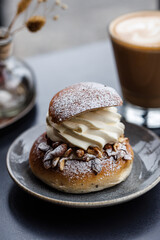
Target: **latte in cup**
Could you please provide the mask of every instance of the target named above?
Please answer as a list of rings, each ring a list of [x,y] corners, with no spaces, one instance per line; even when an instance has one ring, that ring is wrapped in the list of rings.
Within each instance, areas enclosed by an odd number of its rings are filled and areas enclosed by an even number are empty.
[[[114,51],[117,67],[123,95],[124,99],[131,104],[145,108],[160,108],[160,11],[144,11],[124,15],[112,21],[109,27],[109,31]]]

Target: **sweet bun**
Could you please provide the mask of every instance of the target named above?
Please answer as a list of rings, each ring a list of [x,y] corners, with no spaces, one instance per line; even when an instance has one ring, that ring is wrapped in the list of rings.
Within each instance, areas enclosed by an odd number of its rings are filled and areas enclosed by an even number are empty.
[[[49,115],[52,119],[52,121],[56,123],[60,123],[82,113],[100,108],[115,106],[119,106],[122,105],[122,100],[120,96],[118,94],[113,88],[106,86],[102,84],[90,82],[83,82],[81,83],[75,84],[64,89],[60,91],[54,96],[50,102],[49,109]]]
[[[49,167],[44,167],[44,161],[43,163],[45,152],[38,148],[39,144],[43,142],[47,144],[47,138],[45,132],[34,143],[30,153],[29,161],[31,169],[35,176],[45,183],[54,188],[58,190],[66,192],[79,194],[80,193],[86,193],[93,192],[108,188],[120,183],[126,179],[129,175],[131,171],[133,162],[133,151],[128,141],[129,140],[125,140],[125,145],[127,150],[127,154],[125,159],[120,158],[116,161],[114,157],[110,157],[106,154],[105,158],[100,161],[97,157],[97,162],[93,160],[89,161],[84,161],[81,159],[73,159],[65,158],[65,162],[63,170],[60,167],[60,161],[54,169],[51,162]],[[99,168],[102,170],[99,173]],[[112,145],[106,146],[108,147]]]
[[[33,173],[39,179],[52,187],[61,191],[72,193],[87,193],[101,190],[118,184],[126,179],[129,175],[131,171],[133,162],[134,154],[128,139],[124,137],[124,124],[120,122],[120,115],[115,107],[122,105],[122,99],[114,89],[98,83],[82,82],[68,87],[62,90],[55,95],[50,102],[46,122],[46,132],[39,136],[33,145],[30,152],[29,161],[30,166]]]

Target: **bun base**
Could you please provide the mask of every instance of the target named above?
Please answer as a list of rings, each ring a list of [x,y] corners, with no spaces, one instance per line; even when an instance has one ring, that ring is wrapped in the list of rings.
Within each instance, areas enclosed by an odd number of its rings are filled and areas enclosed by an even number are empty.
[[[101,172],[96,175],[91,168],[91,161],[71,160],[70,159],[66,160],[65,165],[62,172],[58,167],[54,168],[45,169],[43,163],[44,152],[43,152],[38,149],[38,145],[42,142],[47,142],[46,134],[44,133],[37,139],[33,145],[30,153],[29,162],[32,171],[35,176],[45,183],[54,188],[61,191],[71,193],[76,193],[76,194],[93,192],[102,190],[111,187],[120,183],[126,179],[129,175],[132,168],[134,153],[128,141],[127,145],[126,145],[128,152],[131,156],[131,160],[126,160],[120,159],[116,160],[112,157],[106,158],[101,160],[101,164],[102,168]]]

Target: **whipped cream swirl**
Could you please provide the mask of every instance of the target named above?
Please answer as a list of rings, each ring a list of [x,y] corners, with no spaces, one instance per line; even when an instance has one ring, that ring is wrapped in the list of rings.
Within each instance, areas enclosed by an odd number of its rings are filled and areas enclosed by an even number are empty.
[[[124,124],[120,122],[121,115],[117,113],[117,107],[107,107],[104,108],[88,112],[72,118],[63,122],[60,124],[53,123],[51,119],[48,115],[46,120],[47,124],[46,131],[47,129],[47,136],[53,141],[61,141],[72,144],[70,146],[75,146],[87,150],[88,146],[103,148],[106,143],[110,143],[111,144],[117,142],[119,137],[124,134]]]

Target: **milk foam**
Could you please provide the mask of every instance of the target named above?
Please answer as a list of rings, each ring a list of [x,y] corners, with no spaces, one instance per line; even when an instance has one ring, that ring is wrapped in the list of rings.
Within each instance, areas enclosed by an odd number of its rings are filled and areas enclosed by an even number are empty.
[[[153,13],[151,15],[143,14],[138,16],[136,15],[131,16],[121,19],[114,25],[114,34],[121,40],[135,45],[146,46],[160,46],[160,14],[154,16]]]

